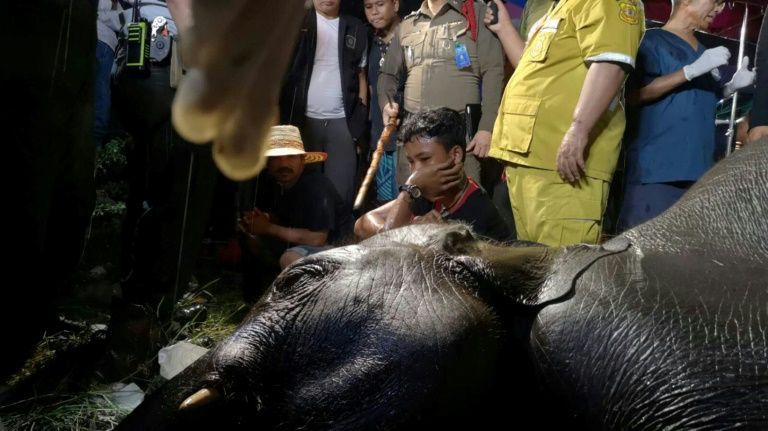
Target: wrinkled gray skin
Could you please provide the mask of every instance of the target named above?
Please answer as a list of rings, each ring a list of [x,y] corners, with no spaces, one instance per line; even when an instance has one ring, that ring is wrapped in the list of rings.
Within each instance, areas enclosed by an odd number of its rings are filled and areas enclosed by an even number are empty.
[[[480,430],[496,419],[513,426],[523,417],[538,424],[581,429],[768,429],[768,141],[741,150],[712,170],[673,209],[600,247],[575,246],[561,249],[518,245],[502,247],[476,240],[464,226],[413,226],[380,235],[358,245],[338,249],[302,260],[285,271],[235,334],[151,397],[121,425],[121,429],[170,429],[214,423],[219,426],[267,429],[399,429],[471,426]],[[202,387],[216,388],[225,394],[220,401],[179,414],[177,405]]]

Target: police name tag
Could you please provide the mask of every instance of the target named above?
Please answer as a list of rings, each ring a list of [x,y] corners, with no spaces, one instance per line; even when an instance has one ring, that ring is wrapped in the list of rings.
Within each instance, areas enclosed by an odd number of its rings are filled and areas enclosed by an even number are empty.
[[[458,69],[463,69],[469,67],[471,64],[470,58],[465,44],[456,42],[455,47],[455,57],[456,65]]]

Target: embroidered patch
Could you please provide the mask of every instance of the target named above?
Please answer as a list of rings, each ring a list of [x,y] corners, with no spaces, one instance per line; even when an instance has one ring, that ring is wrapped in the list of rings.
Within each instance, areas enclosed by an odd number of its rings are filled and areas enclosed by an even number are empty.
[[[542,38],[536,38],[536,39],[531,48],[531,52],[530,57],[535,58],[539,57],[542,53],[544,46],[544,42],[543,44]]]
[[[352,35],[346,35],[345,40],[345,41],[347,48],[354,49],[356,44],[356,38]]]
[[[623,21],[629,24],[634,25],[638,24],[640,19],[640,14],[638,8],[636,4],[623,1],[619,2],[620,13],[619,18]]]

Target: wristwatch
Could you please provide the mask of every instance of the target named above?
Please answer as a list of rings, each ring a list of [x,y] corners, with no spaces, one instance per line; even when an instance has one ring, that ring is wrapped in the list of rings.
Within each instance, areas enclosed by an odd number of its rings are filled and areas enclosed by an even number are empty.
[[[412,200],[416,200],[420,198],[422,196],[422,192],[420,188],[418,186],[409,184],[404,184],[399,187],[399,191],[408,193],[408,194]]]

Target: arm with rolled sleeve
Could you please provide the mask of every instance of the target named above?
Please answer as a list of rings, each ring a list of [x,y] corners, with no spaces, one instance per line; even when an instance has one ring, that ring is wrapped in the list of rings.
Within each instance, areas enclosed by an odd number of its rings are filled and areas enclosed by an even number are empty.
[[[400,32],[398,30],[390,43],[384,63],[379,72],[377,87],[377,95],[379,100],[379,104],[382,111],[389,100],[393,100],[398,88],[400,76],[406,77],[402,73],[405,68],[404,59],[402,49],[400,42]]]
[[[628,104],[635,105],[643,104],[654,101],[664,96],[678,87],[688,82],[686,77],[682,68],[667,74],[662,74],[662,71],[659,59],[664,56],[663,47],[659,47],[657,41],[647,38],[642,41],[638,54],[638,72],[648,76],[656,76],[653,80],[648,83],[639,83],[639,89],[631,94],[627,94]]]
[[[492,131],[495,121],[500,102],[503,89],[504,57],[501,45],[496,35],[491,32],[481,21],[478,25],[478,37],[477,44],[479,64],[479,71],[481,79],[482,93],[482,112],[481,119],[478,126],[478,130]]]
[[[573,11],[577,38],[585,62],[589,67],[573,116],[571,125],[564,137],[557,154],[557,170],[563,178],[570,182],[578,181],[585,168],[585,152],[592,129],[616,96],[624,81],[625,73],[632,70],[644,27],[644,15],[639,0],[633,4],[635,9],[624,9],[615,0],[593,0],[584,2],[581,9]]]

